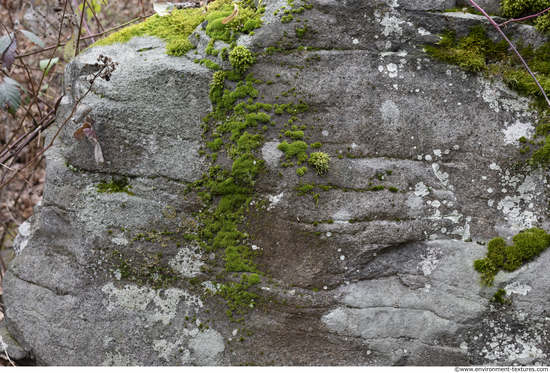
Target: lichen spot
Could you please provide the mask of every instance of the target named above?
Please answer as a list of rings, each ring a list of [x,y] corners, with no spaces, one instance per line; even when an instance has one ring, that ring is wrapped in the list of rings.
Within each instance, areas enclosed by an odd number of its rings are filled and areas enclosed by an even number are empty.
[[[390,100],[386,100],[382,105],[380,109],[381,114],[383,120],[385,124],[396,125],[397,125],[398,122],[400,118],[400,111],[396,104],[392,101]]]

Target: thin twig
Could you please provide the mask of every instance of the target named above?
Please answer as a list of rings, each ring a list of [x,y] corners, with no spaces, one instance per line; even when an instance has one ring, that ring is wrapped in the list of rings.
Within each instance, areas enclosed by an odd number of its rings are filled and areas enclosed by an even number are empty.
[[[471,4],[483,14],[497,30],[510,46],[513,51],[514,51],[538,86],[548,105],[550,108],[550,101],[547,96],[544,90],[524,59],[511,42],[506,36],[495,21],[485,12],[485,10],[475,3],[474,0],[469,0]]]
[[[47,66],[49,66],[60,44],[61,35],[63,27],[63,22],[61,24],[57,39],[57,44],[54,50],[49,59]],[[30,113],[28,108],[26,113],[21,120],[17,132],[20,129],[26,117]],[[65,0],[63,11],[61,19],[64,19],[65,14],[67,5],[69,0]],[[41,76],[41,78],[38,87],[41,87],[43,82],[45,78],[45,74],[46,68]],[[39,95],[35,95],[30,103],[29,108],[33,106],[37,99]],[[6,173],[5,171],[0,179],[0,184],[4,180]],[[10,143],[8,142],[6,146]],[[12,177],[10,180],[14,178]],[[15,133],[14,136],[15,138]]]
[[[83,24],[89,35],[92,36],[91,31],[89,29],[87,24],[85,20],[82,19],[84,18],[83,16],[85,7],[85,3],[83,3],[83,7],[82,12],[80,10],[78,4],[76,0],[72,0],[75,5],[78,12],[81,17],[81,22],[79,28],[79,36],[80,34],[80,28],[82,27],[82,23]],[[92,42],[96,43],[95,42],[95,40],[92,38]]]
[[[55,109],[52,109],[38,124],[38,126],[34,129],[25,133],[10,146],[6,149],[0,153],[0,162],[3,163],[7,162],[13,155],[18,153],[22,147],[26,145],[18,146],[16,145],[30,135],[32,136],[36,132],[45,130],[54,120],[55,113]],[[44,123],[48,117],[51,117],[49,122],[45,124]],[[8,156],[7,153],[13,154],[10,156]],[[29,141],[28,142],[32,141],[32,137]]]
[[[63,128],[69,121],[73,116],[78,106],[91,90],[92,90],[93,84],[90,84],[90,86],[86,92],[79,98],[77,99],[75,104],[71,112],[65,120],[60,126],[52,138],[50,143],[33,158],[29,161],[21,168],[18,170],[20,171],[24,170],[30,164],[40,156],[52,146],[55,140]],[[0,190],[2,189],[16,177],[18,173],[16,173],[7,181],[0,185]],[[100,76],[104,69],[100,69],[93,77],[92,80],[96,79]],[[1,182],[3,181],[3,177],[0,181]]]
[[[0,165],[6,168],[11,171],[16,173],[17,174],[18,172],[28,185],[30,185],[27,179],[20,173],[19,172],[19,171],[12,168],[2,163],[0,163]]]
[[[82,37],[81,40],[89,39],[90,38],[100,36],[110,32],[126,26],[127,25],[132,23],[149,17],[155,14],[156,13],[152,13],[150,14],[145,16],[141,16],[133,20],[127,22],[118,26],[112,28],[103,32],[98,33],[90,36]],[[53,49],[57,47],[57,45],[55,46],[50,46],[40,50],[18,55],[14,58],[22,58],[27,56],[36,54]],[[68,43],[60,43],[59,46],[63,46],[67,44]]]
[[[92,13],[99,27],[102,31],[105,31],[100,22],[94,9],[88,2],[88,0],[85,0],[85,2],[88,6]]]
[[[8,360],[11,364],[11,365],[15,367],[15,365],[11,360],[9,356],[7,351],[7,347],[2,339],[0,339],[1,344],[2,343],[4,351],[5,351],[6,356]]]
[[[531,18],[537,17],[550,10],[550,8],[548,8],[534,15],[532,15],[517,19],[512,19],[505,22],[497,26],[502,27],[509,23],[519,21],[525,20]]]
[[[78,30],[77,40],[75,49],[75,53],[74,57],[76,57],[77,56],[79,52],[78,52],[81,34],[82,26],[83,22],[85,22],[84,19],[84,11],[86,6],[86,2],[83,2],[83,7],[82,11],[80,15],[80,24]],[[91,35],[91,33],[88,29],[87,26],[86,28],[88,31],[89,35]],[[92,41],[95,42],[93,38],[92,37]],[[72,0],[75,2],[76,2],[76,0]],[[78,4],[77,7],[78,9]]]

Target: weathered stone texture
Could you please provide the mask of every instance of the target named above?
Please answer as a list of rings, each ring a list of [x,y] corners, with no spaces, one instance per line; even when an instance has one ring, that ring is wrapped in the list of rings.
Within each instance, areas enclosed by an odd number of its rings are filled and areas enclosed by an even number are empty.
[[[548,230],[546,170],[525,167],[517,139],[532,134],[538,116],[528,100],[501,84],[431,59],[421,47],[439,41],[437,34],[450,27],[462,35],[484,18],[468,14],[428,12],[460,5],[453,1],[337,1],[317,0],[303,16],[312,30],[301,41],[295,36],[294,23],[283,23],[272,13],[287,2],[267,1],[265,26],[238,42],[258,53],[280,41],[290,50],[302,45],[320,49],[262,56],[251,70],[257,79],[274,83],[261,89],[262,102],[281,103],[275,98],[292,87],[311,109],[300,117],[308,124],[307,135],[332,157],[329,174],[321,178],[312,171],[300,179],[293,168],[281,168],[283,153],[276,148],[286,115],[265,133],[266,142],[257,154],[266,159],[266,171],[256,183],[257,201],[266,200],[269,208],[249,216],[250,243],[264,249],[256,262],[280,287],[263,280],[258,295],[273,300],[247,314],[244,328],[255,333],[250,338],[240,323],[229,323],[218,300],[204,295],[214,285],[204,280],[200,291],[178,286],[160,290],[117,280],[117,274],[105,270],[106,256],[98,247],[129,248],[131,232],[185,228],[193,211],[202,208],[193,194],[185,200],[182,189],[208,169],[208,161],[197,153],[202,143],[201,119],[212,109],[208,94],[212,71],[194,62],[193,50],[181,59],[165,55],[163,43],[155,38],[136,38],[126,44],[92,48],[83,53],[66,68],[66,82],[73,86],[62,101],[58,124],[69,116],[76,99],[88,86],[80,79],[91,72],[90,64],[102,53],[121,63],[110,82],[98,81],[84,102],[91,106],[107,164],[96,166],[90,144],[72,139],[77,124],[69,122],[48,154],[44,201],[18,238],[18,253],[5,277],[6,322],[4,326],[18,343],[7,341],[13,354],[34,357],[41,364],[96,365],[235,365],[248,363],[266,365],[392,365],[549,364],[547,309],[548,252],[513,273],[499,273],[492,288],[482,288],[472,263],[485,255],[486,246],[475,243],[500,236],[508,240],[521,230],[537,225]],[[176,247],[159,239],[158,246],[185,278],[200,277],[200,268],[210,257],[193,247]],[[93,186],[112,177],[131,181],[133,196],[124,193],[100,194]],[[317,203],[311,195],[297,196],[298,181],[339,186],[321,194]],[[515,303],[504,310],[488,302],[497,288],[506,288]],[[528,27],[513,25],[506,32],[539,45],[543,39]],[[207,42],[204,30],[190,36],[201,54]],[[208,318],[210,329],[201,333],[197,326]],[[375,185],[384,185],[386,190],[361,192]],[[147,246],[137,242],[132,249],[148,251]],[[213,61],[228,68],[227,62],[210,56]]]

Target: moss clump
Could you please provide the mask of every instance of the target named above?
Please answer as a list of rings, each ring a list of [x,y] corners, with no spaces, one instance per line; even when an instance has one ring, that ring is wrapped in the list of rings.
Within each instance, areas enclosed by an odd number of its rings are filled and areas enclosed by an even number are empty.
[[[213,152],[217,151],[222,147],[224,143],[222,139],[218,138],[217,138],[212,142],[207,142],[207,147],[211,149]]]
[[[550,0],[501,0],[503,15],[512,18],[518,18],[518,17],[537,13],[550,7]],[[541,32],[547,32],[550,28],[550,15],[547,13],[530,20],[535,24],[536,29]]]
[[[167,53],[179,57],[195,47],[189,42],[188,38],[192,33],[205,19],[201,8],[192,9],[174,10],[170,15],[162,17],[155,15],[150,17],[142,23],[130,26],[119,31],[95,43],[94,45],[108,45],[116,43],[123,43],[127,42],[134,37],[145,36],[154,36],[158,37],[166,42]],[[210,7],[214,8],[229,3],[229,0],[218,0]]]
[[[228,42],[232,42],[239,33],[249,32],[254,28],[260,27],[263,22],[261,18],[264,8],[257,9],[253,1],[244,1],[239,4],[239,14],[224,26],[221,21],[233,12],[233,6],[231,0],[217,0],[208,5],[208,12],[203,15],[203,8],[174,9],[170,15],[162,17],[153,15],[141,23],[127,27],[95,43],[94,45],[107,45],[126,42],[134,37],[145,36],[155,36],[165,41],[167,53],[179,57],[195,47],[189,42],[188,38],[203,21],[209,20],[206,32],[212,38]],[[215,55],[213,48],[210,52]],[[245,30],[244,25],[248,25]]]
[[[234,8],[234,4],[229,4],[222,7],[218,10],[207,15],[206,20],[209,22],[206,28],[206,32],[211,38],[227,42],[231,42],[234,38],[237,32],[250,33],[255,29],[261,26],[263,22],[261,18],[263,8],[256,9],[256,7],[253,1],[243,1],[238,4],[238,14],[228,22],[225,24],[221,23],[224,19],[233,13]],[[210,9],[210,4],[208,8]]]
[[[306,152],[307,148],[307,144],[302,141],[296,141],[290,144],[284,141],[278,145],[278,149],[284,152],[286,156],[286,160],[296,155],[300,163],[308,159]]]
[[[307,167],[301,167],[303,168],[298,168],[297,171],[296,170],[298,176],[302,176],[306,174],[304,173],[307,173]]]
[[[99,183],[94,187],[101,193],[126,193],[129,195],[135,195],[129,190],[133,188],[129,185],[127,177],[126,179],[120,180],[115,180],[113,179],[107,183]]]
[[[457,41],[455,32],[450,30],[446,30],[437,46],[427,46],[426,50],[435,58],[445,62],[457,65],[467,70],[476,71],[481,71],[486,70],[488,60],[493,62],[502,61],[506,55],[508,46],[504,40],[496,44],[487,37],[484,25],[478,25],[471,28],[469,35]]]
[[[255,299],[258,298],[258,295],[248,291],[251,285],[259,283],[259,276],[253,274],[249,276],[242,274],[240,282],[232,282],[222,285],[218,292],[227,300],[229,310],[225,312],[230,318],[231,322],[235,320],[231,317],[234,313],[239,314],[246,313],[246,310],[255,306]]]
[[[247,69],[255,62],[251,52],[246,47],[242,46],[236,46],[229,54],[229,60],[231,64],[235,71],[239,73],[243,73]]]
[[[491,286],[497,273],[502,269],[510,272],[516,270],[525,262],[531,261],[534,257],[539,255],[543,251],[550,245],[550,236],[543,230],[539,228],[530,228],[513,236],[513,246],[507,246],[503,238],[498,237],[491,240],[487,246],[487,257],[474,261],[474,268],[481,273],[481,284]]]
[[[505,294],[506,296],[506,291],[503,289],[499,289],[493,296],[490,300],[492,302],[497,302],[501,304],[506,304],[510,305],[512,302],[513,301],[504,298]]]
[[[319,175],[328,172],[329,168],[330,158],[328,154],[318,151],[320,152],[315,152],[310,155],[309,159],[309,163],[316,169],[316,173]]]
[[[308,194],[315,186],[314,184],[307,184],[307,183],[302,185],[302,183],[300,180],[299,186],[294,189],[299,191],[298,196],[299,194],[299,196]]]
[[[209,68],[213,70],[221,70],[221,67],[216,63],[208,59],[202,59],[201,61],[200,59],[200,64],[204,64],[207,68]]]

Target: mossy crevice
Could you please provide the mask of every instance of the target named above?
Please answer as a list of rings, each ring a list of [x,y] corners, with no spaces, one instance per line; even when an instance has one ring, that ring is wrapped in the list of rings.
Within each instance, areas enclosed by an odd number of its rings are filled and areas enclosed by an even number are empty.
[[[127,177],[119,180],[111,179],[108,183],[103,182],[96,185],[95,187],[99,193],[125,193],[132,196],[135,195],[131,192],[132,186],[129,185]]]

